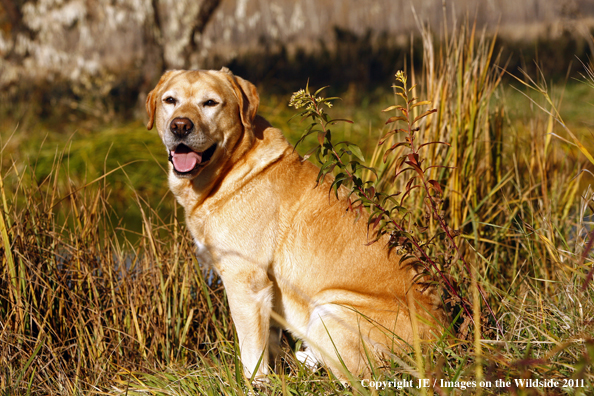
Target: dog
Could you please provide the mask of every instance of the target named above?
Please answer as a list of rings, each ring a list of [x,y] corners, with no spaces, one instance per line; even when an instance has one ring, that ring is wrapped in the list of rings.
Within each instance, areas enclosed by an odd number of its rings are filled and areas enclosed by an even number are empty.
[[[155,126],[166,148],[169,159],[169,187],[184,209],[187,225],[195,241],[199,259],[216,270],[224,285],[239,344],[240,355],[246,377],[265,382],[269,369],[269,353],[278,341],[278,333],[271,330],[282,327],[305,341],[307,348],[297,353],[297,358],[311,367],[324,363],[340,379],[346,381],[345,367],[355,376],[370,376],[370,363],[390,353],[393,347],[411,345],[416,330],[420,338],[438,337],[444,316],[438,291],[424,288],[414,283],[415,271],[400,262],[400,256],[388,249],[386,238],[369,245],[367,221],[355,221],[357,215],[348,209],[346,188],[339,189],[338,198],[330,192],[330,176],[316,186],[319,168],[299,156],[281,132],[257,114],[259,97],[254,85],[224,69],[218,71],[167,71],[147,97],[148,130]],[[419,320],[411,320],[411,300]]]

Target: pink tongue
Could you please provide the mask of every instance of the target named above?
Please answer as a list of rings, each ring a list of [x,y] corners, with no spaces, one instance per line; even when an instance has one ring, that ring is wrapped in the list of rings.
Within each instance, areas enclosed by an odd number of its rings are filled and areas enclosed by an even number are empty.
[[[171,153],[174,167],[179,172],[188,172],[194,169],[197,163],[200,163],[202,158],[201,154],[191,151],[184,150],[179,148]]]

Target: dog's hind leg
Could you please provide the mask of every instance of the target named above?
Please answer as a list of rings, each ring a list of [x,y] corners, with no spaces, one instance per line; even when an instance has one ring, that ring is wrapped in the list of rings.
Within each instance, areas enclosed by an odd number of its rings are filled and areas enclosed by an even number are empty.
[[[349,378],[345,368],[354,376],[369,377],[369,367],[366,355],[363,347],[360,329],[357,322],[357,314],[348,308],[332,304],[325,304],[315,308],[311,315],[306,335],[306,339],[311,342],[311,347],[296,357],[299,358],[315,358],[315,365],[318,361],[325,364],[343,383]]]
[[[317,370],[319,363],[318,359],[312,349],[308,345],[304,351],[299,351],[295,353],[296,357],[301,363],[307,367],[312,370]]]

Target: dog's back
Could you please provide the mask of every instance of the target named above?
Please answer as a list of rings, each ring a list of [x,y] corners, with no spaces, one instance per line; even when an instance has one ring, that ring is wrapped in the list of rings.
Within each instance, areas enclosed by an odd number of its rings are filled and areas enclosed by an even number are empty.
[[[335,348],[351,372],[357,374],[366,373],[367,360],[362,341],[369,350],[378,354],[412,344],[413,333],[409,309],[408,293],[412,296],[419,318],[419,336],[425,339],[441,333],[439,326],[445,320],[438,293],[434,288],[426,288],[413,283],[415,272],[406,262],[402,262],[396,252],[387,248],[387,236],[372,244],[372,231],[368,230],[366,213],[357,220],[356,214],[348,209],[346,189],[339,189],[339,200],[330,189],[331,175],[320,186],[315,183],[319,170],[315,165],[301,159],[287,143],[282,157],[261,174],[261,183],[272,187],[267,198],[259,196],[275,208],[275,240],[270,272],[275,282],[274,309],[289,323],[289,329],[310,342],[315,356],[337,371]],[[263,119],[256,126],[263,128],[262,135],[274,139],[282,132],[269,126]],[[266,189],[250,189],[258,196]]]

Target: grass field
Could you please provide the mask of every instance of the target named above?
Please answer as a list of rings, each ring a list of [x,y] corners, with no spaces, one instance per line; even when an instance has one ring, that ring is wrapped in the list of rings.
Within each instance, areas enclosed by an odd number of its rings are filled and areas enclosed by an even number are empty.
[[[22,116],[1,120],[0,227],[0,388],[3,395],[38,394],[153,394],[157,395],[216,394],[244,395],[253,390],[241,373],[232,323],[221,284],[194,259],[192,241],[183,223],[183,214],[166,188],[166,155],[154,130],[148,132],[140,120],[114,125],[89,122],[47,122]],[[452,327],[449,336],[423,346],[422,354],[412,352],[396,355],[376,372],[378,381],[414,381],[425,377],[434,387],[403,390],[412,394],[591,394],[594,390],[594,284],[590,281],[593,258],[591,248],[594,193],[590,187],[594,165],[586,156],[593,152],[594,81],[558,83],[544,87],[545,80],[532,76],[541,93],[508,76],[500,79],[501,70],[492,66],[491,42],[462,29],[441,52],[425,41],[423,67],[408,77],[419,85],[413,95],[430,100],[437,111],[422,124],[418,137],[422,142],[445,141],[452,147],[426,150],[427,163],[456,167],[432,172],[444,190],[443,219],[460,232],[455,241],[462,247],[442,268],[474,313],[472,318],[461,311],[462,300],[453,299]],[[384,123],[391,114],[381,112],[397,100],[389,88],[372,92],[345,92],[331,113],[354,121],[333,131],[336,142],[344,138],[360,145],[369,161],[388,173],[392,168],[377,161],[377,142],[389,129]],[[278,368],[264,394],[373,394],[377,391],[356,381],[346,390],[324,369],[312,374],[295,360],[293,353],[301,343],[286,336],[283,365]],[[259,113],[285,132],[291,142],[296,142],[306,126],[290,119],[296,112],[287,106],[289,96],[269,96],[264,89]],[[424,218],[421,193],[406,201],[417,220]],[[516,380],[558,381],[558,386],[519,387]],[[403,181],[376,180],[388,191],[399,190]],[[443,257],[447,244],[444,240],[429,251],[435,257]],[[485,301],[474,298],[473,278],[485,293]],[[390,386],[378,394],[401,394],[397,386]],[[297,149],[304,153],[316,142],[314,137]],[[462,259],[471,264],[476,278],[464,266]],[[563,118],[566,129],[555,118]]]

